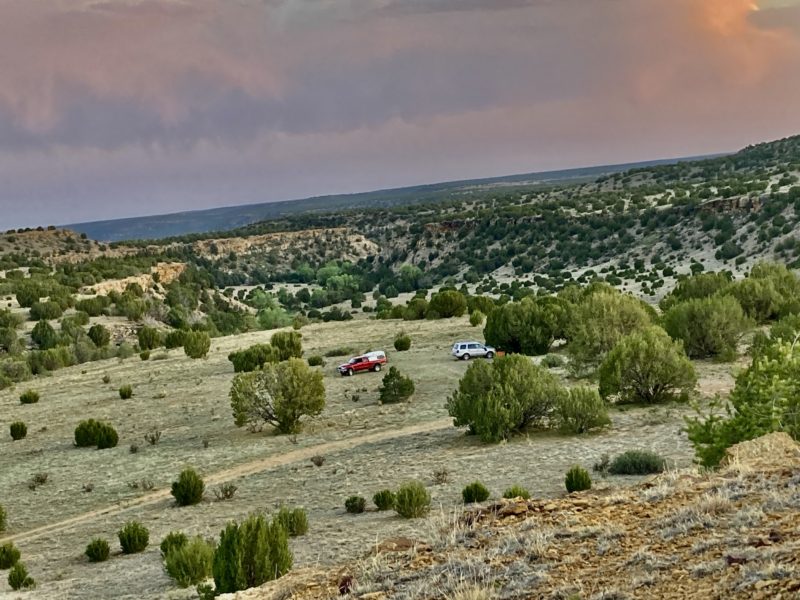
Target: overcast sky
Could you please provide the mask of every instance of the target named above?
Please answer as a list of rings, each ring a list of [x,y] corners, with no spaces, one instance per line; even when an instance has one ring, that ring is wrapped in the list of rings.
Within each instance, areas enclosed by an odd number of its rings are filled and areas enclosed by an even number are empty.
[[[0,0],[0,228],[59,224],[523,172],[735,150],[747,144],[800,133],[800,0],[508,0]]]

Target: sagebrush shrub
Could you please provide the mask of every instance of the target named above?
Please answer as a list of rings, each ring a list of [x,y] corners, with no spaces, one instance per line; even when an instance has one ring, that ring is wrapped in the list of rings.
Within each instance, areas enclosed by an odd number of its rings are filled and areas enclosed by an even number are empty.
[[[166,557],[171,551],[184,545],[188,542],[188,537],[184,532],[174,531],[168,534],[161,542],[160,547],[162,557]]]
[[[79,423],[74,432],[75,445],[78,447],[88,447],[97,446],[98,430],[101,425],[101,423],[93,419],[88,419]]]
[[[21,404],[32,404],[37,403],[40,399],[40,395],[36,390],[29,389],[20,395],[19,399]]]
[[[17,562],[11,569],[8,576],[8,583],[11,588],[16,591],[24,589],[29,589],[35,587],[35,580],[31,577],[29,575],[26,568],[22,562]]]
[[[566,473],[565,480],[565,485],[568,492],[582,491],[591,489],[592,484],[589,472],[577,465],[575,465]]]
[[[17,441],[25,438],[27,434],[27,427],[25,423],[20,421],[17,421],[10,424],[10,433],[12,440]]]
[[[394,340],[394,347],[396,351],[406,351],[410,349],[412,341],[410,336],[401,333],[396,336]]]
[[[527,500],[531,498],[530,494],[526,488],[516,485],[504,490],[503,498],[509,499],[520,498]]]
[[[273,519],[282,525],[286,530],[290,537],[298,537],[306,534],[308,530],[308,519],[306,510],[302,508],[296,508],[292,509],[287,507],[282,506]]]
[[[381,403],[386,404],[398,403],[407,400],[414,394],[415,388],[414,382],[408,377],[401,374],[396,367],[390,367],[389,371],[384,377],[379,391],[379,395]]]
[[[410,482],[401,486],[395,494],[394,510],[401,516],[405,518],[416,518],[424,516],[428,513],[430,509],[431,499],[430,495],[421,482]]]
[[[99,450],[116,447],[118,443],[119,439],[117,432],[110,424],[100,423],[97,432],[97,441],[96,445]]]
[[[118,392],[121,399],[125,400],[129,399],[133,397],[133,387],[129,384],[125,384],[119,388]]]
[[[471,326],[476,327],[482,325],[485,319],[484,313],[476,309],[470,315],[470,319],[469,319]]]
[[[577,387],[569,389],[567,394],[560,395],[555,408],[555,417],[557,425],[562,432],[580,434],[607,426],[611,424],[606,404],[595,389],[586,387]]]
[[[483,502],[489,498],[490,493],[487,487],[479,481],[476,481],[464,487],[462,491],[462,498],[465,504]]]
[[[395,500],[395,495],[390,489],[385,489],[374,494],[373,501],[379,511],[391,510],[394,506]]]
[[[0,546],[0,570],[4,570],[9,569],[15,565],[19,561],[21,554],[18,548],[11,542],[7,542]]]
[[[149,531],[140,523],[135,521],[131,521],[126,523],[118,533],[118,537],[123,554],[130,554],[139,553],[145,550],[149,543]]]
[[[607,469],[609,473],[617,475],[643,475],[659,473],[663,472],[666,466],[666,462],[664,458],[655,453],[650,451],[634,450],[629,450],[615,457],[610,463]]]
[[[233,521],[221,532],[213,561],[212,571],[217,594],[230,593],[257,586],[280,577],[291,569],[293,558],[288,545],[288,535],[284,526],[276,521],[268,522],[263,515],[255,514],[250,516],[240,525]]]
[[[194,469],[190,468],[186,468],[180,474],[178,480],[172,483],[171,493],[179,506],[185,506],[197,504],[202,501],[205,485],[202,479]]]
[[[316,366],[324,366],[324,360],[322,356],[318,355],[313,355],[308,358],[308,364],[313,367]]]
[[[99,538],[95,538],[86,546],[85,554],[90,562],[96,563],[97,562],[104,562],[109,558],[110,552],[110,548],[108,543],[105,539]]]
[[[208,353],[210,349],[211,341],[209,334],[201,331],[191,331],[184,334],[183,339],[183,344],[185,353],[189,358],[196,359],[204,358]]]
[[[144,361],[148,361],[150,358],[151,354],[149,350],[145,351],[141,351],[139,355],[141,360]]]
[[[214,557],[214,546],[198,535],[181,546],[172,549],[165,557],[165,570],[175,580],[179,587],[185,588],[202,582],[211,575]]]
[[[366,506],[366,500],[360,496],[354,495],[349,497],[345,501],[345,508],[348,513],[355,514],[364,513]]]

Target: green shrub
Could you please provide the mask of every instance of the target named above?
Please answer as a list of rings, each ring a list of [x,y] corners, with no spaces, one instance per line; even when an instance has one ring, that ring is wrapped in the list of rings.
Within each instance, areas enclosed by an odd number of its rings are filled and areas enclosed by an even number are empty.
[[[109,557],[110,553],[110,548],[108,543],[105,539],[99,538],[95,538],[86,546],[85,554],[90,562],[94,563],[106,561]]]
[[[285,361],[291,358],[298,358],[302,357],[302,334],[296,331],[287,332],[281,331],[271,335],[270,344],[275,350],[279,361]]]
[[[124,400],[129,399],[133,397],[133,389],[130,384],[126,384],[121,386],[118,391],[120,398]]]
[[[193,468],[186,468],[180,474],[178,480],[173,482],[171,488],[171,493],[179,506],[187,506],[197,504],[202,501],[205,485],[202,479]]]
[[[777,339],[761,349],[753,359],[751,365],[737,376],[735,386],[726,401],[719,399],[711,403],[707,414],[701,414],[699,407],[697,417],[687,419],[687,434],[694,447],[699,462],[705,466],[716,466],[724,456],[726,449],[735,444],[777,431],[783,431],[796,440],[800,439],[800,345]]]
[[[485,317],[484,313],[476,309],[470,315],[469,321],[471,326],[476,327],[482,325],[486,317]]]
[[[110,424],[101,423],[97,430],[97,440],[96,444],[98,449],[100,450],[112,448],[117,446],[119,439],[118,435],[115,429]]]
[[[329,358],[334,357],[345,356],[354,354],[358,351],[354,348],[350,347],[341,347],[339,348],[335,348],[325,352],[324,356]]]
[[[527,500],[531,498],[530,494],[526,488],[516,485],[514,485],[503,492],[503,498],[509,499],[520,498]]]
[[[163,338],[162,333],[157,329],[152,327],[144,326],[137,331],[138,344],[141,350],[146,351],[158,348],[163,345]]]
[[[176,582],[180,588],[184,588],[201,583],[212,574],[214,555],[214,546],[199,536],[172,550],[165,556],[165,570]]]
[[[592,484],[589,472],[577,465],[575,465],[566,473],[565,480],[565,484],[566,488],[569,493],[591,489]]]
[[[149,531],[142,525],[138,522],[134,521],[128,521],[118,533],[118,536],[121,547],[124,554],[131,554],[143,552],[149,544]]]
[[[35,587],[35,580],[31,577],[29,575],[23,563],[18,561],[11,569],[8,576],[8,583],[11,588],[16,591],[24,589],[30,589]]]
[[[663,472],[666,466],[666,461],[656,453],[649,451],[631,450],[623,453],[615,457],[610,463],[607,470],[610,473],[616,475],[643,475],[659,473]]]
[[[221,533],[216,551],[214,555],[212,570],[217,594],[230,593],[258,586],[282,576],[291,569],[293,558],[288,545],[288,536],[285,528],[279,523],[275,521],[268,523],[263,515],[251,515],[240,525],[232,521]]]
[[[389,371],[384,377],[379,392],[380,400],[382,404],[390,404],[402,402],[407,400],[414,394],[415,386],[412,380],[408,377],[402,375],[396,367],[390,367]]]
[[[534,298],[528,297],[519,302],[508,303],[494,309],[488,316],[484,330],[484,336],[487,343],[510,353],[520,353],[528,355],[539,355],[547,353],[555,340],[565,336],[565,329],[568,319],[567,305],[565,301],[552,297]]]
[[[7,514],[5,509],[1,503],[0,506],[0,532],[6,531],[7,526]]]
[[[59,303],[47,301],[49,302],[35,302],[30,308],[30,319],[34,321],[59,319],[63,315],[63,311]]]
[[[250,423],[266,422],[275,427],[281,433],[297,433],[301,428],[301,417],[306,416],[315,416],[321,413],[325,405],[325,390],[322,373],[307,366],[305,362],[296,358],[292,358],[287,361],[275,364],[269,363],[261,370],[250,373],[240,373],[234,377],[230,393],[235,425],[240,426]]]
[[[74,432],[75,445],[78,447],[89,447],[97,445],[98,431],[101,423],[93,419],[89,419],[79,423]]]
[[[467,426],[471,433],[478,435],[484,442],[499,442],[528,427],[542,427],[548,424],[559,398],[567,393],[557,378],[522,355],[512,355],[498,358],[491,362],[473,362],[459,383],[459,387],[447,401],[447,407],[456,427]]]
[[[345,508],[348,513],[355,514],[364,513],[366,506],[366,500],[360,496],[355,495],[348,497],[345,501]]]
[[[385,489],[374,494],[373,501],[379,511],[391,510],[394,506],[395,500],[395,495],[390,489]]]
[[[27,434],[27,427],[25,423],[20,421],[17,421],[10,424],[10,433],[12,440],[17,441],[25,438]]]
[[[60,339],[54,328],[46,321],[39,321],[32,330],[31,337],[34,342],[40,350],[48,350],[56,347],[59,343]]]
[[[146,361],[150,359],[151,353],[148,349],[147,351],[143,351],[139,353],[140,358],[142,361]]]
[[[444,318],[459,317],[464,315],[467,309],[467,302],[465,297],[461,292],[454,290],[447,290],[434,294],[431,298],[426,313],[426,318]]]
[[[161,541],[160,548],[162,557],[164,558],[172,551],[183,546],[188,542],[188,538],[185,533],[177,531],[172,531]]]
[[[560,368],[564,367],[566,363],[565,359],[561,355],[557,354],[548,354],[541,360],[541,365],[549,369]]]
[[[284,527],[290,537],[298,537],[306,534],[308,530],[308,519],[306,510],[302,508],[296,508],[292,509],[282,506],[273,519]]]
[[[688,300],[708,298],[728,289],[731,283],[731,274],[722,272],[720,273],[702,273],[690,276],[679,281],[673,290],[663,298],[659,304],[660,308],[665,312],[677,304]]]
[[[319,355],[313,355],[308,358],[308,362],[309,366],[313,367],[318,366],[324,366],[325,364],[323,357]]]
[[[412,341],[410,337],[406,334],[402,333],[396,336],[394,340],[394,347],[397,352],[406,351],[410,349]]]
[[[16,548],[13,542],[7,542],[0,546],[0,570],[4,570],[9,569],[15,565],[19,561],[21,554],[18,548]]]
[[[663,318],[664,328],[673,339],[682,341],[687,355],[692,358],[702,358],[715,357],[725,360],[735,358],[738,342],[753,324],[745,315],[737,300],[730,296],[716,296],[708,298],[687,301],[675,305],[666,312]]]
[[[405,518],[418,518],[427,515],[430,510],[431,500],[430,494],[420,482],[410,482],[401,486],[395,494],[394,510],[401,516]]]
[[[234,372],[238,373],[255,371],[261,368],[268,362],[278,362],[278,354],[270,344],[257,344],[243,350],[228,354],[228,360],[233,364]]]
[[[656,325],[624,337],[606,357],[599,369],[599,389],[603,398],[616,398],[619,402],[642,403],[650,404],[681,399],[685,400],[694,389],[697,379],[694,367],[685,354],[681,342],[672,340],[664,330]]]
[[[183,330],[177,329],[168,332],[164,340],[164,344],[167,349],[172,349],[179,348],[184,346],[186,334],[187,332]]]
[[[489,498],[490,494],[489,490],[479,481],[476,481],[463,488],[462,493],[462,498],[465,504],[483,502]]]
[[[20,395],[19,399],[21,404],[31,404],[38,403],[40,399],[40,395],[37,391],[29,389]]]
[[[571,313],[568,331],[569,342],[567,351],[571,359],[570,367],[579,374],[595,368],[616,345],[621,338],[635,331],[643,329],[651,325],[654,319],[652,310],[639,300],[632,296],[613,291],[601,291],[591,294],[580,302]]]
[[[191,332],[187,332],[184,336],[184,349],[185,353],[189,358],[196,359],[204,358],[208,353],[210,349],[211,341],[209,334],[201,331],[193,331]]]
[[[554,417],[558,427],[563,433],[581,434],[611,425],[606,404],[595,389],[586,387],[576,387],[569,389],[567,394],[560,395],[556,404]]]
[[[111,335],[107,328],[100,324],[96,324],[91,326],[88,331],[88,336],[97,348],[104,348],[110,343]]]

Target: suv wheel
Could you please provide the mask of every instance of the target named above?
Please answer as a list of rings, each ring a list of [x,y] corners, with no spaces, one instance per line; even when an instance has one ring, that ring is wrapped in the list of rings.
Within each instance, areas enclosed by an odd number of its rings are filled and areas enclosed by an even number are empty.
[[[486,353],[486,358],[491,359],[494,357],[494,353],[491,351],[490,351]]]
[[[469,359],[470,361],[470,356],[467,352],[466,354],[462,355],[462,360],[468,361]]]
[[[376,373],[377,372],[381,371],[381,366],[380,364],[376,364],[373,369]]]
[[[348,369],[347,374],[347,375],[351,377],[355,374],[354,373],[353,369]]]

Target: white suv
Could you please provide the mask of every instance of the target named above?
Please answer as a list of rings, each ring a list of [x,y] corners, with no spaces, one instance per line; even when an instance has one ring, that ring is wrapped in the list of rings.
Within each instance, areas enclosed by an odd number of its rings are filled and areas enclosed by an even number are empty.
[[[452,355],[458,359],[465,360],[475,357],[483,357],[491,359],[495,356],[495,348],[476,342],[456,342],[452,348]]]

